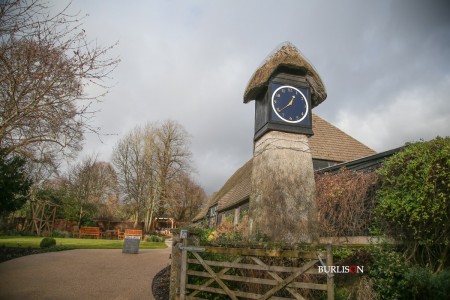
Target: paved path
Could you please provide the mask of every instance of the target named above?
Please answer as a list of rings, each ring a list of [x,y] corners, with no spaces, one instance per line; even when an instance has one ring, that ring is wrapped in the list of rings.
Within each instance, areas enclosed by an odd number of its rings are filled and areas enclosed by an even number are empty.
[[[171,247],[166,249],[146,250],[139,250],[139,254],[123,254],[121,249],[107,250],[71,250],[26,256],[0,263],[0,299],[93,299],[97,300],[108,299],[118,300],[127,299],[154,299],[151,290],[152,279],[160,270],[169,265],[170,261],[169,256]]]

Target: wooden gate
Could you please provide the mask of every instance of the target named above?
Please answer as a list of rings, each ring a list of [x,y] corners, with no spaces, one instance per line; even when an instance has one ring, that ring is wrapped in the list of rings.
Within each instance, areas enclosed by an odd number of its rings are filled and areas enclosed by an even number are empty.
[[[275,299],[279,300],[286,299],[307,299],[304,292],[309,293],[313,290],[319,290],[327,293],[328,300],[334,300],[334,281],[333,276],[318,272],[318,267],[326,262],[328,266],[333,264],[332,260],[331,245],[327,245],[326,251],[285,251],[261,249],[254,249],[203,247],[190,247],[185,244],[180,246],[181,250],[180,299],[202,299],[201,292],[224,295],[224,299]],[[279,262],[283,260],[293,262],[296,266],[273,265],[267,262]],[[227,256],[232,257],[231,261],[214,260],[210,258],[223,258]]]

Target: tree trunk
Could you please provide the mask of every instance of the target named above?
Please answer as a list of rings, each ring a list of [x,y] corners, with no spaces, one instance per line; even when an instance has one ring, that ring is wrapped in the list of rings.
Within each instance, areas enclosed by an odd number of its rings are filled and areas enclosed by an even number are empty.
[[[136,210],[135,213],[134,219],[134,223],[133,228],[136,229],[138,225],[139,221],[139,210]]]
[[[81,203],[79,216],[78,223],[78,228],[82,227],[81,226],[81,224],[83,213],[83,206]]]
[[[154,212],[155,200],[152,196],[152,198],[149,209],[148,207],[146,213],[145,226],[145,232],[148,233],[150,232],[152,225],[153,216]]]

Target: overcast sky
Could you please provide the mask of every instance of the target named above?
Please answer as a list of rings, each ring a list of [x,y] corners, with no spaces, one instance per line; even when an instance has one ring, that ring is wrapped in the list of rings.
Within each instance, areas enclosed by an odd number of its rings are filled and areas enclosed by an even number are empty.
[[[119,56],[122,61],[114,73],[114,86],[101,104],[94,125],[100,126],[105,134],[100,141],[96,135],[88,135],[81,155],[98,154],[100,160],[110,161],[113,147],[121,137],[138,125],[168,119],[176,120],[190,133],[196,180],[209,194],[219,189],[233,172],[252,156],[254,121],[254,102],[243,104],[243,92],[252,74],[271,51],[284,41],[292,42],[315,67],[322,79],[328,92],[328,98],[314,110],[318,115],[378,152],[400,146],[406,142],[450,135],[450,1],[297,1],[170,1],[114,1],[72,0],[71,9],[89,15],[83,27],[90,38],[102,45],[120,42],[111,54]]]

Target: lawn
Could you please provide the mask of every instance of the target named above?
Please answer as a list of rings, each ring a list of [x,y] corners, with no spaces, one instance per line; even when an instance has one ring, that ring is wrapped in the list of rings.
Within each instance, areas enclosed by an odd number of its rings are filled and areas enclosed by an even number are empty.
[[[123,245],[123,240],[115,240],[93,239],[65,238],[55,238],[57,246],[62,246],[69,249],[122,249]],[[14,237],[8,236],[0,237],[0,247],[28,248],[38,248],[43,237],[26,237],[20,236]],[[168,246],[164,243],[160,242],[147,242],[141,241],[140,244],[139,249],[158,249],[165,248]]]

